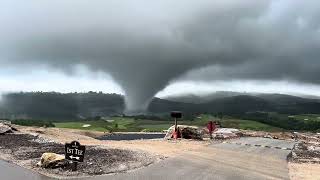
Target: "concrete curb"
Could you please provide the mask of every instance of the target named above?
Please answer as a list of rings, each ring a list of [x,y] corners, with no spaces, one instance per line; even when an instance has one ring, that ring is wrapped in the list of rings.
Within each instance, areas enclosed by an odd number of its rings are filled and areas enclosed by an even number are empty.
[[[234,144],[244,146],[258,147],[267,148],[277,149],[286,150],[291,150],[289,151],[293,150],[290,148],[275,146],[267,146],[259,144],[254,144],[240,143],[236,143],[225,141],[224,141],[221,143]]]

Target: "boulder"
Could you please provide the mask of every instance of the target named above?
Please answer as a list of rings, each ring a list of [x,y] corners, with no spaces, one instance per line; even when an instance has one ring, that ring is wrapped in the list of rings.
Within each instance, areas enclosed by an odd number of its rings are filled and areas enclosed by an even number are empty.
[[[54,168],[63,167],[67,165],[68,163],[69,162],[65,160],[65,156],[64,155],[60,155],[55,153],[43,153],[40,160],[36,165],[45,168]]]
[[[238,129],[230,128],[218,128],[217,130],[213,132],[213,138],[218,139],[228,139],[240,137],[242,136],[242,134]]]
[[[195,126],[179,125],[178,124],[179,133],[180,131],[181,138],[188,139],[193,139],[202,140],[202,132],[199,128]],[[166,135],[165,138],[166,139],[172,139],[175,127],[176,126],[171,126],[168,130]]]
[[[12,133],[14,129],[12,129],[12,128],[9,124],[1,123],[0,124],[0,134]]]

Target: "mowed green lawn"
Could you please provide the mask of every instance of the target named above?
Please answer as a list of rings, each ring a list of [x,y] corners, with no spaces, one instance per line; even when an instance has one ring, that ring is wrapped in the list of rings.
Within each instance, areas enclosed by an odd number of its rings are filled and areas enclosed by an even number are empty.
[[[320,114],[303,114],[299,115],[294,115],[289,117],[291,117],[298,120],[309,121],[320,121]]]
[[[75,129],[92,130],[106,132],[138,132],[142,131],[151,132],[160,132],[166,130],[174,124],[173,120],[162,121],[156,120],[135,119],[131,118],[123,117],[113,117],[108,120],[87,121],[71,122],[57,122],[53,124],[59,128],[68,128]],[[209,120],[220,121],[223,127],[231,128],[246,129],[252,130],[271,131],[281,131],[282,129],[275,127],[262,123],[254,121],[248,120],[235,119],[226,117],[221,120],[217,118],[210,115],[201,115],[192,121],[178,121],[178,124],[193,125],[201,127],[205,127]],[[90,125],[89,127],[85,127],[84,125]]]
[[[272,126],[270,125],[255,121],[249,120],[237,119],[230,117],[224,117],[221,119],[218,118],[211,115],[203,114],[205,115],[201,115],[197,118],[196,125],[205,125],[208,121],[212,120],[213,121],[220,121],[222,126],[223,127],[230,128],[234,128],[247,130],[266,131],[272,131],[270,132],[277,131],[282,131],[282,129],[277,127]]]
[[[114,121],[112,122],[104,120],[91,121],[69,122],[60,122],[54,123],[55,126],[59,128],[69,128],[74,129],[91,130],[107,132],[138,132],[142,131],[155,132],[160,132],[167,129],[171,126],[173,122],[168,121],[164,121],[142,120],[137,120],[130,118],[121,118],[117,117],[115,118],[111,118],[109,119]],[[84,125],[91,125],[88,127],[84,127]]]

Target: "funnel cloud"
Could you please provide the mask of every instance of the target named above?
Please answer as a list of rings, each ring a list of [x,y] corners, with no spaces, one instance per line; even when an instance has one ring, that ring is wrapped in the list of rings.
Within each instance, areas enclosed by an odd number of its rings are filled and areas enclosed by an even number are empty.
[[[127,112],[144,112],[155,94],[166,87],[170,83],[179,79],[191,79],[199,81],[244,79],[245,80],[285,80],[303,83],[319,84],[320,80],[317,76],[320,69],[320,3],[316,1],[263,0],[259,1],[252,0],[244,1],[231,0],[221,1],[204,0],[196,1],[171,1],[167,0],[155,2],[145,0],[131,1],[72,0],[68,1],[42,1],[30,0],[25,2],[12,0],[3,2],[0,7],[0,62],[2,66],[13,66],[24,70],[45,67],[58,69],[70,74],[75,66],[82,65],[94,72],[98,71],[110,74],[114,79],[125,91]]]

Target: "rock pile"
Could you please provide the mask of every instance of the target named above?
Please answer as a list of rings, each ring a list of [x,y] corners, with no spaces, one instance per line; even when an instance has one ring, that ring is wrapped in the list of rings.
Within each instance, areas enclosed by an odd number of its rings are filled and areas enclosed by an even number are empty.
[[[267,132],[261,131],[245,130],[241,130],[244,135],[244,136],[253,137],[261,137],[265,138],[274,139],[286,140],[295,139],[295,136],[290,132]]]
[[[210,138],[208,130],[206,128],[200,129],[200,128],[196,126],[178,125],[178,128],[181,134],[181,138],[186,139],[192,139],[201,140],[204,138]],[[213,132],[212,137],[215,139],[226,139],[237,138],[243,136],[243,134],[240,130],[231,128],[218,128]],[[169,128],[165,137],[165,139],[172,139],[173,137],[174,129],[175,127],[173,126]]]
[[[320,144],[318,143],[298,142],[300,143],[296,143],[291,153],[291,156],[289,156],[289,159],[294,162],[301,163],[320,163]]]
[[[294,135],[297,140],[305,142],[309,142],[320,143],[320,134],[316,133],[301,133],[295,132]]]
[[[53,153],[43,153],[40,160],[36,165],[45,168],[54,168],[63,167],[67,165],[68,163],[69,162],[65,160],[65,157],[66,156]]]
[[[0,135],[3,134],[10,133],[14,133],[12,132],[17,131],[17,129],[12,126],[10,122],[2,120],[0,122]]]
[[[243,136],[242,132],[240,130],[232,128],[219,128],[215,131],[214,131],[212,135],[214,139],[228,139],[237,138]]]
[[[202,130],[196,126],[178,125],[178,128],[181,134],[181,138],[186,139],[191,139],[202,140]],[[174,132],[175,126],[171,126],[168,130],[166,136],[165,135],[164,139],[171,139],[173,138],[173,134]]]

